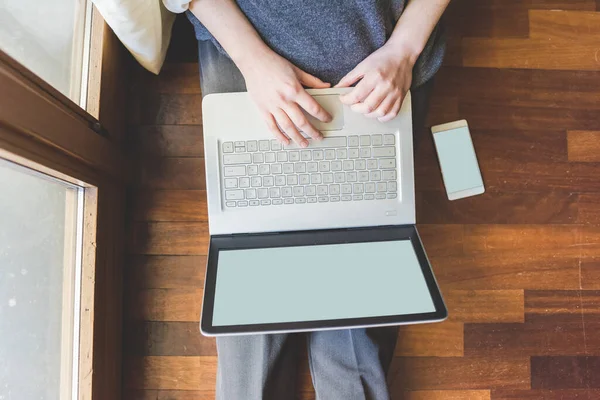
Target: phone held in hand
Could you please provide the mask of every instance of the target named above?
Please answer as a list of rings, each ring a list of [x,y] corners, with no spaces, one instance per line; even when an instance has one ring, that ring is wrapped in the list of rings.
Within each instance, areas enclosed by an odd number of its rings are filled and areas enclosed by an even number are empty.
[[[484,193],[485,189],[468,125],[466,120],[461,120],[432,127],[432,132],[435,146],[440,164],[443,180],[449,200],[455,200]]]

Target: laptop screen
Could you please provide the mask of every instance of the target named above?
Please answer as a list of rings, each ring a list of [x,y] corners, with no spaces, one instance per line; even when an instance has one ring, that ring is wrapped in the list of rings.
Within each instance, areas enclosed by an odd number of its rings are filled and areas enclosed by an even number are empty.
[[[219,251],[212,320],[213,326],[221,326],[314,321],[429,313],[436,310],[418,259],[410,239],[386,241],[319,245],[223,250]]]

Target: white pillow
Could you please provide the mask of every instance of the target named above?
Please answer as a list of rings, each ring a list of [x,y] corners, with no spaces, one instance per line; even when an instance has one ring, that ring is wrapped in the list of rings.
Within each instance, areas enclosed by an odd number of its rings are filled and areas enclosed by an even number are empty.
[[[171,32],[175,16],[165,8],[160,0],[92,0],[100,13],[119,39],[141,65],[148,70],[156,74],[160,72],[171,37]]]

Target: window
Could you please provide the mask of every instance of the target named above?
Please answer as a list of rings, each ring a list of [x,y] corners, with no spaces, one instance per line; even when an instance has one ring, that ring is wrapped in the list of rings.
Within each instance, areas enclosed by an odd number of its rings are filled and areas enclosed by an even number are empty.
[[[0,399],[77,399],[77,370],[80,303],[79,299],[81,276],[81,246],[83,189],[0,158],[0,288],[0,383]]]
[[[91,19],[91,2],[84,0],[58,0],[33,2],[18,0],[0,0],[0,47],[5,52],[79,105],[85,108],[86,89]]]

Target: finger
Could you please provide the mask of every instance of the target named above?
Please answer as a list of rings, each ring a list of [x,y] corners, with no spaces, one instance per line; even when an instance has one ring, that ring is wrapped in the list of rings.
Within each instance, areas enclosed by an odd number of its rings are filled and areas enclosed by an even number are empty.
[[[297,97],[296,101],[306,112],[319,120],[323,122],[329,122],[332,120],[332,116],[310,95],[306,91],[302,91]]]
[[[369,113],[365,114],[365,117],[370,118],[379,118],[383,117],[389,113],[399,96],[395,94],[390,93],[383,99],[376,109]]]
[[[334,87],[336,88],[345,87],[349,87],[355,83],[361,78],[365,75],[362,71],[361,64],[360,64],[352,70],[343,77]]]
[[[391,109],[385,116],[379,118],[377,119],[381,122],[387,122],[395,118],[398,114],[400,110],[402,104],[403,98],[398,98],[394,104],[393,105]]]
[[[368,114],[376,110],[382,102],[387,96],[389,92],[385,89],[378,85],[362,102],[353,104],[351,108],[353,111],[364,114]]]
[[[308,142],[300,133],[285,111],[279,108],[274,114],[274,116],[281,130],[291,139],[295,142],[301,147],[308,147]]]
[[[285,145],[288,145],[290,141],[289,138],[284,135],[279,128],[274,117],[271,113],[265,113],[264,118],[265,121],[269,130],[275,137],[277,139],[282,143]]]
[[[298,79],[299,79],[300,83],[307,87],[314,88],[326,88],[330,87],[330,83],[327,83],[312,75],[307,73],[296,67],[295,66]]]
[[[363,78],[350,92],[342,95],[340,95],[340,101],[346,105],[350,105],[362,102],[372,92],[375,87],[374,83],[370,82]]]
[[[296,127],[306,134],[314,139],[318,140],[322,139],[322,134],[312,126],[300,108],[297,104],[292,103],[284,110],[287,114]]]

